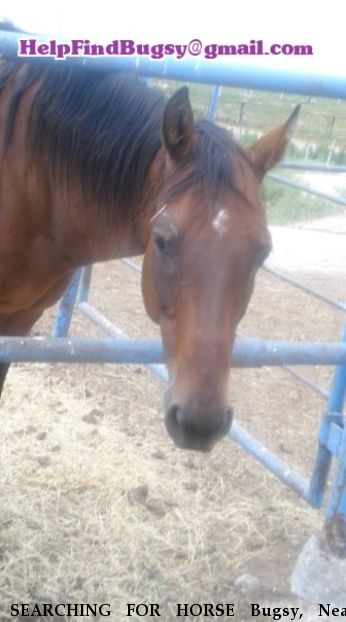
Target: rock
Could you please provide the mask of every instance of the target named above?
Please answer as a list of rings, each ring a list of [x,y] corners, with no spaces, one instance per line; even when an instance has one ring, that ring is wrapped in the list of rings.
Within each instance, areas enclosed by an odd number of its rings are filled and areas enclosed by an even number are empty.
[[[346,559],[339,558],[333,555],[326,547],[326,545],[322,538],[315,535],[312,535],[304,546],[299,556],[291,577],[291,589],[292,593],[305,599],[313,603],[331,603],[333,607],[344,607],[346,602],[346,585],[345,581],[346,571]]]
[[[249,549],[252,550],[256,550],[261,548],[264,546],[264,542],[263,539],[255,535],[251,536],[250,536],[247,543]]]
[[[28,519],[27,519],[26,523],[29,528],[35,530],[41,530],[42,528],[42,526],[36,521],[30,518]]]
[[[198,488],[198,484],[195,482],[190,481],[192,482],[187,482],[183,484],[183,486],[187,491],[191,491],[195,492]]]
[[[155,498],[151,498],[146,501],[145,506],[151,513],[158,517],[164,517],[168,512],[168,510],[166,506],[162,500]]]
[[[102,414],[100,410],[95,408],[94,407],[88,414],[83,416],[82,419],[84,421],[91,424],[96,424],[98,423],[98,419]]]
[[[36,432],[37,430],[38,429],[34,426],[30,424],[26,427],[25,431],[27,434],[31,434]]]
[[[182,464],[188,468],[194,469],[197,468],[194,462],[191,458],[189,458],[182,463]]]
[[[77,576],[76,581],[75,579],[74,589],[82,589],[84,585],[86,579],[85,578],[81,576]]]
[[[157,450],[157,451],[152,452],[151,456],[156,459],[161,459],[159,460],[165,459],[165,455],[161,450]]]
[[[50,460],[49,456],[38,456],[37,459],[38,464],[42,467],[46,467],[50,465],[51,463],[51,458]]]
[[[291,449],[282,442],[280,442],[278,446],[281,452],[282,451],[284,453],[290,454],[292,453]]]
[[[45,432],[41,432],[36,435],[36,439],[40,441],[45,440],[47,436],[47,433]]]
[[[133,504],[138,503],[144,504],[145,503],[148,496],[149,491],[149,487],[145,484],[129,489],[127,496],[128,500],[131,505],[135,505]]]
[[[188,559],[188,554],[186,552],[182,551],[177,551],[174,556],[175,559],[178,560],[184,560]]]

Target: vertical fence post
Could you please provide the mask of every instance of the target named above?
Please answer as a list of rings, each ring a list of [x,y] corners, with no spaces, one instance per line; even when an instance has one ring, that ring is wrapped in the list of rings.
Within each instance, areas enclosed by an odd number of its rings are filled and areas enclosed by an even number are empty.
[[[331,425],[335,424],[343,428],[343,417],[342,413],[346,389],[346,365],[340,365],[336,367],[330,392],[328,401],[327,410],[323,417],[320,425],[319,438],[319,444],[310,485],[309,498],[311,504],[315,507],[320,507],[322,503],[328,475],[333,455],[328,446],[328,439]],[[346,327],[343,332],[342,341],[346,341]]]
[[[54,337],[64,337],[68,336],[70,326],[74,307],[77,295],[81,272],[81,269],[78,269],[73,276],[69,285],[64,295],[61,299],[58,306],[57,313],[53,328],[52,335]]]
[[[346,395],[346,364],[337,367],[334,379],[330,398],[332,411],[340,418],[340,428],[342,431],[337,452],[337,468],[328,505],[326,512],[326,530],[328,542],[334,553],[342,557],[346,557],[346,428],[344,424],[343,411]],[[346,342],[346,327],[343,336],[344,341]]]
[[[78,295],[78,302],[88,302],[91,281],[92,271],[92,265],[87,265],[89,266],[84,266],[81,272],[79,292]]]
[[[239,129],[239,135],[242,136],[243,134],[243,122],[245,110],[245,102],[241,102],[240,107],[239,117],[238,121]]]
[[[216,116],[218,103],[218,100],[221,94],[222,90],[223,89],[219,86],[214,86],[212,90],[212,92],[210,100],[208,109],[207,118],[212,121],[214,121]]]
[[[337,472],[333,484],[330,499],[326,513],[326,523],[325,527],[328,543],[333,553],[340,557],[346,558],[346,431],[344,428],[339,449]]]

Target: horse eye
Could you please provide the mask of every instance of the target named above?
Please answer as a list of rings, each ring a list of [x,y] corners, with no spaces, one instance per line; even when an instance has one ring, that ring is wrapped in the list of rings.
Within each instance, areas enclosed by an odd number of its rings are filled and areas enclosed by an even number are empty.
[[[162,236],[158,234],[156,234],[154,238],[154,241],[156,246],[160,253],[164,254],[168,254],[169,248],[169,244],[167,240]]]

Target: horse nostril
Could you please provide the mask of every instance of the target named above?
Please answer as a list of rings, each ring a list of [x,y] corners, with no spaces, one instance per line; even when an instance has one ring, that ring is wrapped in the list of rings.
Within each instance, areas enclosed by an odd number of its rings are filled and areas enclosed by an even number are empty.
[[[169,433],[175,440],[177,442],[179,442],[179,438],[182,442],[183,438],[183,413],[179,406],[175,404],[171,405],[166,413],[166,426]]]

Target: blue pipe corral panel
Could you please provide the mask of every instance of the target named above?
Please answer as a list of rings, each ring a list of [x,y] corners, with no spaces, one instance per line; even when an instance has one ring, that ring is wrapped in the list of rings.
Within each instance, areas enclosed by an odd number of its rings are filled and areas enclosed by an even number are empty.
[[[300,170],[313,172],[334,173],[346,173],[346,166],[339,165],[325,164],[319,164],[303,161],[305,162],[301,162],[281,161],[275,166],[278,168],[288,169],[295,170]]]
[[[0,362],[18,361],[29,362],[60,362],[81,363],[92,362],[134,364],[165,363],[163,347],[160,341],[119,339],[65,338],[54,339],[49,337],[0,337]],[[242,338],[236,340],[232,356],[233,365],[240,367],[256,367],[266,365],[280,366],[284,364],[307,365],[331,365],[346,364],[346,343],[323,343],[268,341],[257,339],[246,339]]]
[[[281,273],[274,269],[270,268],[265,264],[261,269],[273,275],[283,281],[286,282],[318,299],[335,308],[342,311],[346,311],[346,302],[335,300],[314,289],[303,284],[299,281],[292,277]]]
[[[343,206],[346,206],[346,199],[337,197],[308,187],[306,185],[275,174],[268,174],[267,178],[271,180],[296,189],[313,195]]]
[[[333,413],[337,413],[341,415],[343,410],[343,406],[345,402],[346,392],[346,363],[337,367],[334,377],[330,394],[329,405],[329,410]],[[342,343],[346,345],[346,326],[343,332],[343,339]]]
[[[154,60],[144,56],[111,56],[94,58],[80,56],[72,58],[68,57],[62,62],[69,63],[79,63],[97,70],[107,70],[115,68],[125,71],[134,71],[141,75],[158,78],[220,85],[271,91],[292,93],[304,95],[346,99],[346,75],[335,75],[315,74],[310,71],[287,70],[280,67],[266,67],[254,64],[245,64],[230,56],[227,60],[213,59],[205,59],[202,54],[198,56],[185,56],[184,62],[171,57],[161,60]],[[32,38],[41,43],[48,43],[50,38],[32,34],[28,35],[4,31],[0,31],[0,57],[9,58],[17,58],[18,48],[18,39],[23,38]],[[52,58],[48,56],[42,56],[40,62],[52,62]],[[25,57],[36,62],[36,57]]]
[[[342,414],[346,391],[346,365],[344,364],[336,367],[328,401],[327,411],[324,415],[321,421],[319,435],[319,444],[312,476],[309,495],[311,503],[318,508],[322,503],[328,475],[333,455],[338,451],[332,452],[328,442],[331,428],[333,425],[337,425],[340,433],[343,428],[343,416]],[[327,516],[331,516],[335,510],[337,493],[332,493]],[[343,333],[343,343],[346,344],[346,328]],[[346,444],[344,450],[346,460]],[[346,507],[345,512],[346,517]]]
[[[235,441],[247,452],[254,456],[254,458],[265,466],[282,481],[297,492],[301,496],[308,501],[309,481],[297,473],[285,462],[279,458],[269,450],[261,443],[251,435],[241,426],[235,422],[232,426],[229,435]]]
[[[87,302],[80,302],[78,306],[79,311],[103,331],[103,332],[112,337],[121,337],[130,340],[130,337],[127,335],[113,323],[101,313]],[[146,366],[148,368],[165,382],[169,379],[167,370],[164,364],[147,363]],[[133,263],[134,269],[138,267]]]
[[[69,286],[66,290],[58,305],[56,317],[52,333],[52,337],[65,337],[68,335],[78,290],[81,273],[81,268],[74,273]]]
[[[85,302],[88,300],[91,282],[92,274],[92,265],[87,265],[82,268],[80,281],[78,295],[78,302]]]
[[[329,408],[337,426],[336,430],[339,436],[339,442],[334,451],[337,458],[337,468],[327,509],[326,514],[327,521],[326,526],[329,544],[336,554],[346,558],[346,431],[344,419],[342,415],[346,396],[346,364],[337,367],[333,381],[329,401]],[[343,334],[344,343],[346,343],[346,327]]]
[[[215,120],[217,112],[217,107],[219,98],[222,90],[220,86],[215,86],[212,91],[211,100],[210,98],[208,113],[207,118],[213,121]]]

